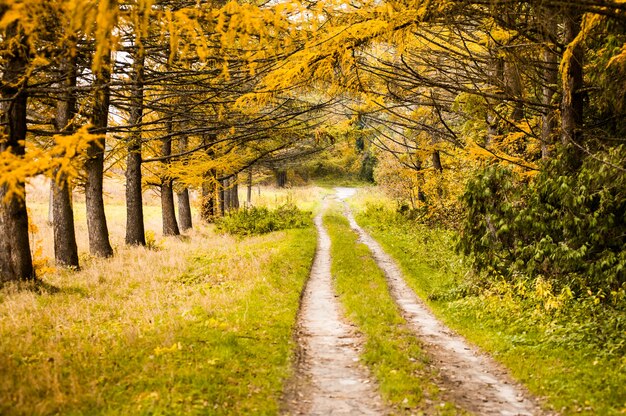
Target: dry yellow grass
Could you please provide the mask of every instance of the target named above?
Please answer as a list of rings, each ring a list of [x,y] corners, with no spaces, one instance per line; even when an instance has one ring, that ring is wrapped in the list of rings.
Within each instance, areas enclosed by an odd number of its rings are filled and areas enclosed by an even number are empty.
[[[236,409],[275,408],[277,384],[288,369],[288,346],[300,291],[316,246],[312,229],[277,233],[243,240],[215,233],[212,226],[195,221],[193,230],[183,237],[157,238],[160,250],[123,245],[125,210],[118,197],[109,200],[106,209],[115,256],[109,260],[89,257],[83,204],[77,199],[75,205],[78,243],[82,268],[78,273],[60,269],[43,276],[46,286],[37,290],[25,290],[12,286],[0,289],[0,414],[90,413],[93,408],[99,413],[127,414],[148,413],[156,407],[167,413],[189,414],[194,409],[213,409],[212,413],[238,413]],[[197,376],[195,368],[214,365],[222,354],[236,354],[241,347],[245,358],[257,354],[241,346],[231,348],[232,340],[221,340],[222,335],[242,332],[258,339],[275,329],[262,327],[257,321],[282,328],[265,343],[281,354],[274,364],[265,361],[269,353],[261,351],[262,361],[249,363],[230,360],[236,369],[220,368],[225,380],[204,381],[203,393],[189,392],[195,387],[172,385],[180,368],[186,368],[190,378]],[[42,255],[52,258],[52,230],[46,223],[47,207],[45,184],[39,183],[31,189],[29,204],[31,216],[39,230],[33,238],[42,249]],[[244,398],[238,404],[228,403],[229,397],[217,398],[229,377],[241,377],[246,386],[230,386]],[[146,207],[146,229],[160,236],[160,208],[151,199]],[[269,382],[253,388],[242,372],[267,370]],[[195,339],[210,331],[217,331],[216,345]],[[219,357],[211,358],[201,354],[207,346]],[[283,194],[262,191],[277,202]],[[264,313],[282,317],[271,324]],[[314,206],[312,195],[307,203]],[[257,368],[242,370],[247,365]]]

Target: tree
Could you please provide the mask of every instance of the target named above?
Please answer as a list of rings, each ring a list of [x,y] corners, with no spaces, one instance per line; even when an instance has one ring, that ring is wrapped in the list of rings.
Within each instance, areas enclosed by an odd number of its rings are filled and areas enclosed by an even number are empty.
[[[112,48],[109,40],[117,19],[117,4],[115,0],[110,1],[99,1],[98,7],[96,35],[97,47],[92,59],[93,89],[91,123],[91,133],[99,136],[92,142],[87,150],[85,188],[86,213],[90,250],[91,254],[101,257],[109,257],[113,255],[113,250],[109,241],[109,235],[103,200],[104,155],[106,148],[106,135],[108,126],[109,108],[110,104],[111,58]]]
[[[166,174],[161,176],[161,199],[162,213],[163,235],[179,235],[180,233],[175,214],[175,208],[173,190],[173,179]],[[161,154],[163,157],[167,157],[171,156],[172,150],[172,143],[171,136],[167,136],[162,139],[161,150]],[[167,120],[167,131],[171,133],[172,131],[172,120]],[[165,160],[163,164],[168,165]]]
[[[179,216],[179,229],[183,232],[192,228],[192,217],[190,200],[189,193],[189,189],[184,185],[177,193],[178,208]],[[182,136],[179,140],[179,152],[182,153],[187,150],[187,136]]]
[[[132,61],[132,68],[129,105],[129,134],[127,148],[128,152],[126,172],[126,207],[127,211],[126,230],[126,244],[133,245],[146,245],[145,236],[143,212],[142,181],[141,165],[142,161],[142,121],[144,106],[144,77],[146,53],[145,44],[148,28],[150,12],[145,4],[140,4],[134,14],[134,25],[135,37],[130,53]]]
[[[55,260],[58,265],[79,268],[78,253],[75,234],[74,219],[71,197],[72,183],[59,169],[55,169],[55,178],[51,181],[52,193],[54,245]],[[57,102],[56,129],[60,134],[72,133],[74,123],[76,100],[74,93],[77,75],[77,58],[71,51],[67,56],[61,58],[61,63],[59,67],[60,79],[60,95]],[[70,51],[75,50],[76,39],[70,39]]]
[[[2,98],[2,115],[1,119],[3,127],[2,136],[0,140],[0,153],[4,159],[8,155],[20,157],[25,155],[25,144],[27,128],[27,111],[28,93],[26,88],[28,80],[27,69],[30,52],[26,35],[19,19],[8,24],[3,30],[2,37],[5,62],[0,90]],[[28,231],[28,215],[25,198],[25,186],[23,180],[18,180],[11,184],[0,183],[0,281],[33,279],[35,275],[32,262]]]

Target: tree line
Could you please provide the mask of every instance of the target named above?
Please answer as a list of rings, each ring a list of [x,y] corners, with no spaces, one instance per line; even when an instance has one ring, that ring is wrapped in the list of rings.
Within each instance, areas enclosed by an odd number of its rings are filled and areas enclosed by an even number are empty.
[[[149,185],[160,190],[164,235],[175,235],[192,226],[188,187],[202,189],[202,215],[206,220],[237,205],[237,175],[256,164],[271,164],[288,153],[292,156],[309,153],[322,146],[307,131],[321,121],[323,102],[280,91],[259,103],[244,99],[283,55],[298,47],[299,38],[288,19],[294,11],[286,6],[262,7],[235,2],[76,0],[28,0],[3,3],[0,7],[3,136],[0,145],[2,156],[0,191],[1,200],[0,274],[3,281],[35,278],[29,243],[25,182],[30,177],[44,173],[52,178],[52,194],[55,259],[58,265],[79,267],[71,198],[72,189],[79,187],[85,195],[90,254],[105,257],[113,256],[104,210],[103,185],[105,166],[124,171],[126,188],[126,244],[145,245],[142,190]],[[179,203],[179,220],[174,216],[175,192]]]
[[[257,163],[271,164],[294,155],[312,153],[336,136],[355,137],[370,166],[376,154],[375,180],[407,204],[410,215],[429,223],[459,228],[461,235],[460,249],[471,258],[475,267],[515,281],[520,275],[544,278],[579,289],[615,290],[624,284],[624,205],[625,161],[626,4],[616,0],[566,2],[558,0],[509,1],[362,1],[346,4],[329,1],[266,3],[187,1],[29,1],[2,6],[2,45],[3,155],[11,155],[3,165],[3,230],[23,230],[27,223],[23,179],[45,171],[55,178],[55,235],[68,236],[72,227],[66,184],[83,182],[87,203],[91,253],[111,256],[102,207],[102,166],[105,155],[119,158],[127,176],[127,244],[145,244],[142,220],[142,169],[151,175],[148,181],[161,189],[165,234],[176,234],[173,189],[184,207],[186,187],[202,189],[204,217],[221,211],[232,176]],[[31,276],[27,233],[3,232],[1,271],[12,278]],[[75,264],[59,254],[57,263]]]

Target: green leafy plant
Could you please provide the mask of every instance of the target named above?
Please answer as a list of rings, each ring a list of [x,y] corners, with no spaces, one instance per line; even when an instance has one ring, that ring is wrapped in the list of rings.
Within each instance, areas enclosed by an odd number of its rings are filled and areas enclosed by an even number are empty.
[[[540,174],[527,185],[510,169],[499,166],[489,166],[468,183],[463,199],[467,214],[458,247],[465,254],[471,256],[475,270],[484,270],[509,280],[544,278],[551,282],[557,292],[566,287],[578,295],[591,292],[605,295],[600,299],[609,300],[607,294],[626,289],[626,190],[626,147],[618,146],[584,159],[578,166],[571,161],[571,152],[564,151],[546,165]]]
[[[216,220],[217,229],[230,234],[243,236],[250,235],[257,235],[286,229],[305,228],[312,224],[311,217],[311,212],[303,211],[291,202],[287,202],[272,210],[265,207],[253,207],[239,210]]]

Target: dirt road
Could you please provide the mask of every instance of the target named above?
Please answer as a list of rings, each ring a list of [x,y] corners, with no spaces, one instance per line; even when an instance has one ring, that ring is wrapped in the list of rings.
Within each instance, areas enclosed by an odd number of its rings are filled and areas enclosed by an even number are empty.
[[[299,358],[295,376],[286,395],[286,413],[296,415],[302,414],[313,415],[379,415],[388,413],[383,405],[375,383],[364,366],[359,363],[360,342],[353,328],[343,321],[341,310],[332,287],[331,274],[330,239],[322,223],[323,210],[314,220],[318,233],[318,246],[310,277],[303,295],[298,326]]]
[[[287,395],[286,412],[290,414],[325,415],[368,415],[389,414],[376,389],[376,384],[358,360],[360,342],[353,328],[344,322],[332,287],[330,241],[321,221],[326,204],[322,211],[314,220],[319,234],[318,247],[309,282],[303,295],[299,324],[300,359]],[[441,323],[407,285],[399,268],[374,239],[357,224],[348,206],[344,203],[345,213],[353,230],[358,233],[361,241],[369,247],[378,265],[387,277],[388,288],[403,315],[417,337],[421,339],[439,374],[437,383],[445,393],[445,397],[463,410],[480,415],[539,415],[542,411],[523,388],[511,380],[504,369],[488,356],[470,345],[460,336]],[[336,198],[342,201],[354,194],[354,188],[336,188]]]

